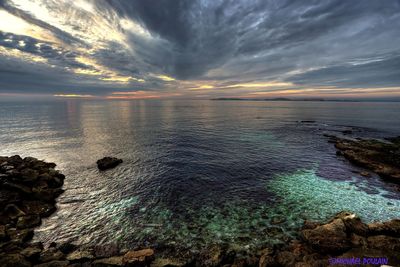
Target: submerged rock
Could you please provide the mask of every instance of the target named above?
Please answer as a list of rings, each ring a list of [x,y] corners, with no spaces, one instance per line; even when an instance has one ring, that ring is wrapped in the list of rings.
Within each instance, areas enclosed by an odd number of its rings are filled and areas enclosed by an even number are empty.
[[[121,160],[123,159],[119,159],[114,157],[104,157],[96,162],[99,170],[105,170],[113,168],[117,166],[124,161]]]

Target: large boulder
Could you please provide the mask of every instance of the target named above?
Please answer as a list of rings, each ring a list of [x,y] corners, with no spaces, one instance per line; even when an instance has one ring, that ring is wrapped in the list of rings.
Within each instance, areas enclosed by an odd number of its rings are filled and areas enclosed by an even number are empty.
[[[301,234],[306,243],[307,243],[313,248],[319,251],[327,253],[338,252],[348,250],[351,246],[350,240],[347,235],[346,231],[346,227],[341,219],[335,219],[328,224],[320,225],[313,229],[302,230]]]
[[[96,162],[99,170],[105,170],[113,168],[117,166],[124,161],[121,160],[123,159],[119,159],[114,157],[105,157],[101,159],[100,159]]]
[[[386,222],[372,223],[368,224],[369,231],[374,235],[384,235],[382,234],[389,235],[399,237],[400,237],[400,219],[394,219]]]

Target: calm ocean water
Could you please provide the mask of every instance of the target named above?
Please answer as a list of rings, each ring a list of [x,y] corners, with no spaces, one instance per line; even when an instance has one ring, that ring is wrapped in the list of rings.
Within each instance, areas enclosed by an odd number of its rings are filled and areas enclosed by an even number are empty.
[[[278,102],[215,101],[90,101],[69,100],[42,103],[14,102],[0,102],[0,155],[32,156],[55,163],[66,176],[63,195],[58,199],[58,211],[44,222],[36,232],[36,239],[48,242],[71,241],[82,244],[117,243],[122,246],[149,245],[157,247],[173,246],[183,249],[197,250],[209,245],[225,243],[237,248],[252,249],[266,244],[283,242],[294,235],[304,219],[323,220],[342,210],[355,210],[366,222],[400,217],[400,201],[392,184],[383,182],[377,177],[365,178],[354,172],[358,169],[335,155],[335,149],[322,134],[341,134],[341,131],[351,129],[354,136],[369,137],[384,137],[400,135],[400,103]],[[105,172],[98,172],[95,161],[105,156],[115,156],[123,159],[124,163],[116,168]],[[307,120],[315,123],[300,122]]]

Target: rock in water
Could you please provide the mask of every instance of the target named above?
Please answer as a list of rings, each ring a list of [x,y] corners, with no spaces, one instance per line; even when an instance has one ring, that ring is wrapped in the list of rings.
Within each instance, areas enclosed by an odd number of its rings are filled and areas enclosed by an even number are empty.
[[[114,157],[105,157],[97,161],[97,165],[99,170],[105,170],[110,169],[115,167],[124,161],[121,160],[123,159],[119,159]]]

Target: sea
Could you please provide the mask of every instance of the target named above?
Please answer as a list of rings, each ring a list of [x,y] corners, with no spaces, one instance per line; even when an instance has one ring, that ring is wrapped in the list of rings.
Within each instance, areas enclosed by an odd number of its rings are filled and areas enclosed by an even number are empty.
[[[56,168],[66,176],[63,193],[57,200],[57,211],[45,220],[35,232],[34,240],[49,243],[73,242],[82,245],[115,244],[124,248],[150,246],[160,250],[173,247],[177,251],[199,251],[210,246],[223,245],[238,250],[248,251],[275,244],[280,244],[297,237],[299,227],[307,220],[323,222],[343,209],[354,212],[366,222],[382,221],[400,217],[400,196],[398,187],[373,174],[368,178],[359,174],[364,170],[336,155],[336,149],[327,136],[332,135],[354,138],[386,138],[400,135],[400,103],[382,102],[278,101],[156,100],[114,101],[66,99],[51,101],[0,101],[0,155],[13,155],[30,156],[58,164]],[[112,170],[98,171],[96,161],[106,155],[121,158],[124,162]]]

